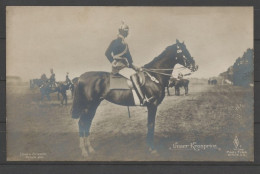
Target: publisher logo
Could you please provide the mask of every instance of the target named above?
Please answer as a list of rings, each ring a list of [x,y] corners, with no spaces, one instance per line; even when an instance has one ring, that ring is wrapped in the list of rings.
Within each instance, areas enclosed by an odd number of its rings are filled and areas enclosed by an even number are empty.
[[[233,150],[230,150],[226,151],[227,155],[230,157],[246,157],[247,155],[247,151],[245,151],[242,147],[242,145],[241,145],[237,136],[236,135],[233,141],[234,146]]]

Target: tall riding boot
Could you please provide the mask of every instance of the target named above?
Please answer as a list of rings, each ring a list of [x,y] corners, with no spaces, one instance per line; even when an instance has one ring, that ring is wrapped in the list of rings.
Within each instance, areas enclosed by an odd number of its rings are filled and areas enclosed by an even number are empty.
[[[139,80],[136,74],[135,74],[130,77],[130,78],[133,83],[135,89],[141,102],[141,105],[144,105],[148,102],[144,95],[140,85]]]

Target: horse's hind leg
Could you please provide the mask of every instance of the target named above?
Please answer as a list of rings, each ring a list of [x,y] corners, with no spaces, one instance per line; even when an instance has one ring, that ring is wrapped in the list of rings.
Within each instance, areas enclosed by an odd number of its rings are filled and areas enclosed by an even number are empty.
[[[64,104],[64,100],[65,101],[65,105],[67,105],[67,97],[66,92],[64,93],[65,92],[60,93],[62,94],[61,105],[63,105]]]
[[[147,127],[148,129],[146,142],[149,148],[149,151],[152,153],[156,153],[156,151],[154,147],[154,136],[155,120],[157,110],[157,106],[149,106],[147,107],[148,109],[148,120]]]
[[[66,90],[64,95],[65,103],[66,107],[68,103],[68,98],[66,92]]]
[[[180,95],[180,88],[179,87],[175,87],[175,95],[178,96]]]
[[[71,97],[73,100],[74,96],[74,87],[71,87]]]
[[[186,86],[185,89],[185,95],[188,95],[188,86]]]
[[[91,105],[85,109],[84,113],[81,114],[78,124],[79,126],[80,146],[80,147],[82,151],[82,155],[85,157],[87,157],[88,156],[88,152],[91,153],[95,151],[94,150],[90,143],[89,137],[91,124],[96,112],[96,110],[100,102],[97,103],[92,105]],[[88,151],[87,153],[86,149],[84,148],[86,147]]]

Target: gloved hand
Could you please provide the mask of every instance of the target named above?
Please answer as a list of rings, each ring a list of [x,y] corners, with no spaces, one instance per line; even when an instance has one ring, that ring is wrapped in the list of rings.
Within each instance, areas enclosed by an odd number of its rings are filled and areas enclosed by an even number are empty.
[[[136,71],[140,71],[142,69],[138,67],[133,64],[132,63],[131,68],[134,69]]]

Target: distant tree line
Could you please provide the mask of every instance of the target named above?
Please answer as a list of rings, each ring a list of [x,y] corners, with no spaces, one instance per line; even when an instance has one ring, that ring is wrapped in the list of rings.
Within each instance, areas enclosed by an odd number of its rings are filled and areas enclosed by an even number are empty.
[[[237,58],[234,64],[227,69],[228,70],[224,72],[219,75],[224,78],[229,80],[229,81],[233,82],[233,85],[240,86],[249,86],[251,82],[252,83],[253,83],[254,71],[254,54],[253,49],[248,48],[244,53],[242,57]]]

